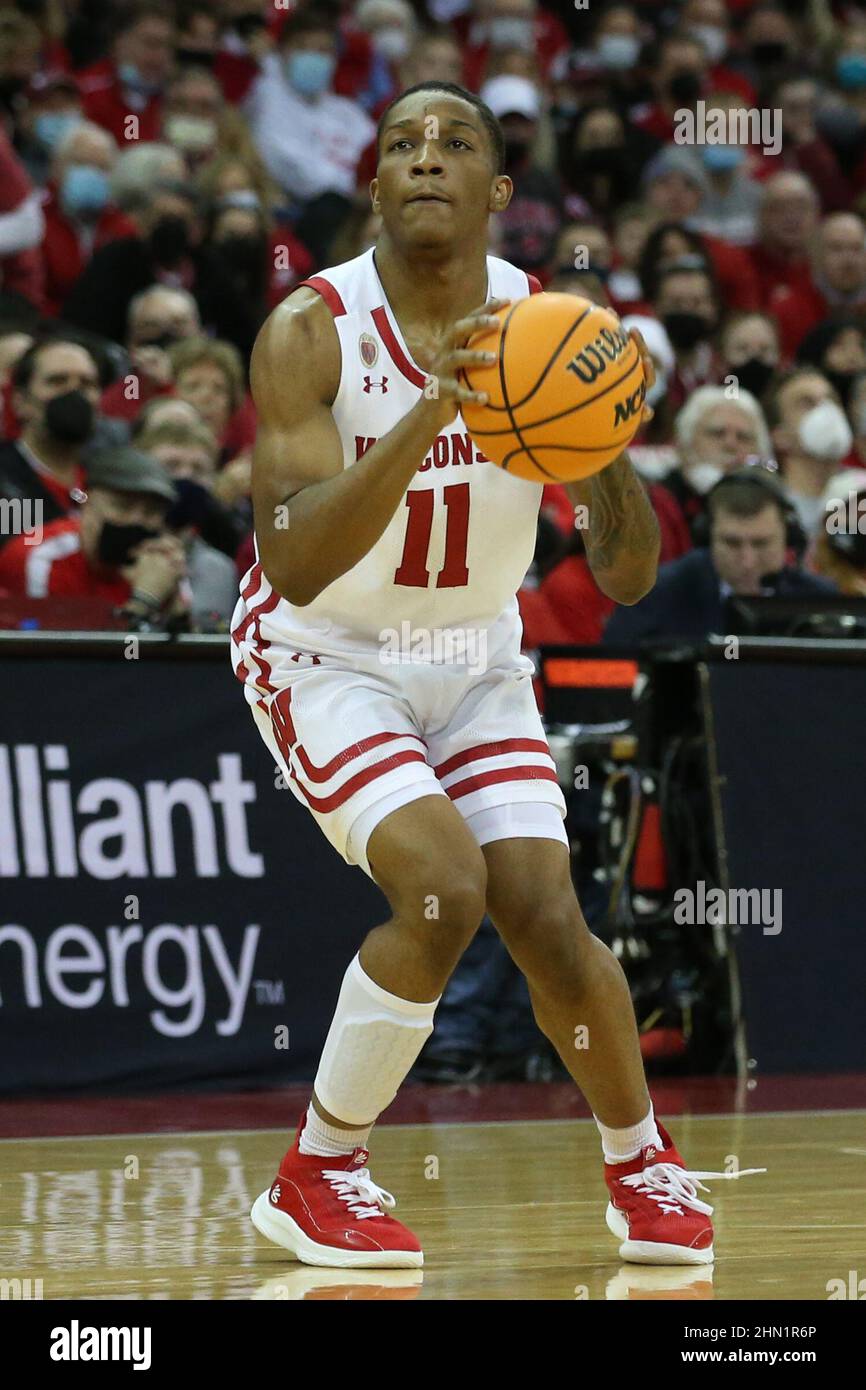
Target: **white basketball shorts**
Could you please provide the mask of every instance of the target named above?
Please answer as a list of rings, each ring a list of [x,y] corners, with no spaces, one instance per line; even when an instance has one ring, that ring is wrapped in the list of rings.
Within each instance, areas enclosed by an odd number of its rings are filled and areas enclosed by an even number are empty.
[[[377,653],[368,658],[281,651],[270,645],[267,692],[260,682],[246,681],[244,690],[258,728],[288,787],[313,816],[331,843],[348,863],[358,865],[373,878],[365,851],[371,832],[392,811],[426,795],[449,796],[481,845],[497,839],[528,836],[568,841],[563,822],[567,810],[533,693],[531,669],[507,660],[480,673],[461,665],[414,662],[384,663]]]

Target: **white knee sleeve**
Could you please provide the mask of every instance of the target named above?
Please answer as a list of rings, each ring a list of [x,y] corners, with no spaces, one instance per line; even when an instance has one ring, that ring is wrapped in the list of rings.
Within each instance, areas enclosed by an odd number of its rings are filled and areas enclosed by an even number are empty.
[[[346,971],[332,1022],[321,1057],[314,1085],[317,1097],[331,1115],[349,1125],[364,1125],[373,1122],[390,1103],[433,1029],[433,1017],[439,999],[426,1003],[403,1000],[377,985],[366,973],[357,954]]]

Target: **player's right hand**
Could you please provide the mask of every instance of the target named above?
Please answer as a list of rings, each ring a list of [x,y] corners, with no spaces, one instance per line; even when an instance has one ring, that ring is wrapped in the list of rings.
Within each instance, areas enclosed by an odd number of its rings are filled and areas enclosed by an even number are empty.
[[[495,312],[509,304],[510,300],[493,298],[446,329],[443,333],[430,370],[424,392],[424,400],[441,418],[442,427],[451,423],[459,412],[462,401],[475,401],[484,405],[488,399],[487,393],[470,389],[458,379],[458,369],[462,367],[489,366],[497,360],[497,352],[466,348],[472,336],[485,328],[498,326],[499,322]]]

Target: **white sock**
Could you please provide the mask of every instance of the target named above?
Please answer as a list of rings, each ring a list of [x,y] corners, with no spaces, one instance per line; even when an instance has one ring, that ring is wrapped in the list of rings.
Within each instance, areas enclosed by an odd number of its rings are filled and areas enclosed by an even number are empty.
[[[324,1046],[314,1084],[315,1093],[325,1110],[345,1125],[371,1126],[392,1101],[433,1028],[433,1018],[439,998],[426,1003],[404,1000],[382,988],[366,974],[356,954],[345,974],[335,1012]],[[354,1139],[348,1148],[353,1148],[362,1141]]]
[[[352,1152],[357,1148],[366,1148],[373,1125],[360,1129],[347,1129],[329,1125],[320,1117],[311,1102],[308,1108],[306,1121],[299,1142],[299,1153],[331,1157],[343,1156]]]
[[[630,1127],[611,1129],[602,1124],[596,1117],[596,1123],[601,1136],[605,1161],[610,1164],[626,1162],[637,1157],[643,1148],[654,1144],[659,1150],[664,1147],[656,1125],[652,1105],[647,1115],[640,1123]]]

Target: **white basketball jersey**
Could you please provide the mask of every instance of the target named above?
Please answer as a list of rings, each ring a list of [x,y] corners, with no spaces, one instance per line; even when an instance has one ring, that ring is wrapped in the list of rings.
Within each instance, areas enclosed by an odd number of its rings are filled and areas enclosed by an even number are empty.
[[[493,629],[498,650],[504,637],[517,656],[521,632],[516,596],[533,556],[542,486],[509,475],[486,459],[472,441],[460,414],[434,440],[383,535],[359,563],[324,589],[311,604],[299,608],[274,594],[258,563],[245,576],[232,627],[246,639],[252,627],[261,642],[325,654],[369,653],[379,647],[386,632]],[[332,407],[347,469],[407,414],[423,393],[425,375],[412,360],[378,277],[374,248],[303,282],[319,291],[333,313],[342,355],[339,389]],[[488,255],[488,297],[518,300],[541,286],[503,259]],[[287,390],[298,364],[285,363]],[[283,544],[293,545],[290,527]]]

